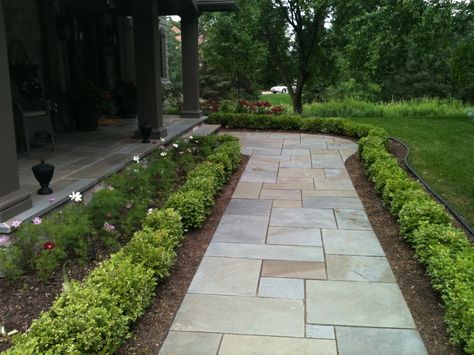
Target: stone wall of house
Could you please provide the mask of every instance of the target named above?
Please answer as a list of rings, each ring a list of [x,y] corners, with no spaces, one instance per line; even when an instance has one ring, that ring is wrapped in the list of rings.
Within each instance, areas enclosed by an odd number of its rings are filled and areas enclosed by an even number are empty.
[[[7,43],[8,41],[9,57],[9,61],[30,61],[38,64],[38,75],[42,75],[42,59],[41,36],[40,19],[36,0],[1,0],[3,4],[5,20]]]

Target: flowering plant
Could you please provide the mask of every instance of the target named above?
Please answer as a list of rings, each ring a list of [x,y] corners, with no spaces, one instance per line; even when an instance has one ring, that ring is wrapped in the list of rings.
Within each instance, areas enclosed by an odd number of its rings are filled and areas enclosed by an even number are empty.
[[[274,105],[269,102],[263,101],[252,102],[247,100],[241,99],[239,102],[237,109],[237,112],[242,113],[266,114],[280,114],[284,112],[283,106],[279,105]]]

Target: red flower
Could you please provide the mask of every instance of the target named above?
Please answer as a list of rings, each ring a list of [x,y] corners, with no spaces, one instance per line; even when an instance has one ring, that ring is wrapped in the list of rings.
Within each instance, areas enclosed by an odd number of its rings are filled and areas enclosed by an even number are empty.
[[[55,243],[50,241],[45,243],[44,242],[43,249],[47,250],[51,250],[55,248]]]

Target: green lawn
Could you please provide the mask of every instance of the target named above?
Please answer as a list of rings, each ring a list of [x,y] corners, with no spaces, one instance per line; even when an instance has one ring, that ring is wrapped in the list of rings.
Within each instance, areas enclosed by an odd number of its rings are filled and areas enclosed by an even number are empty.
[[[386,117],[384,118],[351,118],[355,121],[369,123],[385,128],[391,135],[402,139],[410,148],[409,162],[434,190],[449,202],[470,224],[474,226],[474,123],[467,118],[448,118],[444,117],[428,118],[396,117]]]
[[[266,101],[271,103],[275,105],[283,105],[281,104],[288,105],[292,105],[292,102],[291,98],[289,94],[268,94],[264,95],[261,95],[260,98],[261,101]]]

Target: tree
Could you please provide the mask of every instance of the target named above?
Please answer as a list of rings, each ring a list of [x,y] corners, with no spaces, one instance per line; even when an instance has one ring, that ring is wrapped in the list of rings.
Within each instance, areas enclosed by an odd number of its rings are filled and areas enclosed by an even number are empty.
[[[239,0],[238,5],[241,11],[221,14],[209,15],[202,18],[201,24],[204,41],[202,48],[204,61],[208,69],[214,72],[219,72],[228,76],[236,90],[237,97],[241,97],[241,89],[248,95],[257,96],[258,77],[266,60],[266,49],[264,45],[256,36],[259,26],[257,13],[259,9],[253,0]]]
[[[260,19],[262,36],[267,42],[269,54],[268,58],[278,70],[281,78],[288,88],[293,104],[293,108],[296,113],[301,113],[303,109],[302,104],[302,96],[304,87],[311,76],[311,66],[323,57],[317,57],[321,52],[323,40],[327,34],[325,23],[331,10],[330,1],[326,0],[261,0],[260,4],[262,17]]]

